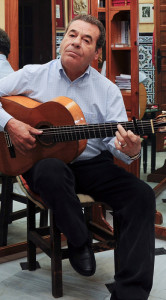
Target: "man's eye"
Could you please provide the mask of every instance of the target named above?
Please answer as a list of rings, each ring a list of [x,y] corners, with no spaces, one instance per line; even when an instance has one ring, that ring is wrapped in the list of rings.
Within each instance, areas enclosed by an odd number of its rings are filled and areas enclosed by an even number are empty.
[[[85,39],[84,40],[88,45],[90,43],[89,40]]]

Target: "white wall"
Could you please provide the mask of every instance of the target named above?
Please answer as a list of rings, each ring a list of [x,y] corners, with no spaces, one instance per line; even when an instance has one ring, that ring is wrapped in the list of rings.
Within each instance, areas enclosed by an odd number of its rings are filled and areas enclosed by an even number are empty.
[[[0,28],[5,29],[5,0],[0,0]]]

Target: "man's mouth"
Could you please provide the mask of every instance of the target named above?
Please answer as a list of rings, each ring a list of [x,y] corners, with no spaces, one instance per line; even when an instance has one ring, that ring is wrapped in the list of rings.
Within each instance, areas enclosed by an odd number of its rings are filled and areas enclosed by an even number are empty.
[[[80,56],[80,54],[72,50],[68,50],[66,51],[70,56],[75,57]]]

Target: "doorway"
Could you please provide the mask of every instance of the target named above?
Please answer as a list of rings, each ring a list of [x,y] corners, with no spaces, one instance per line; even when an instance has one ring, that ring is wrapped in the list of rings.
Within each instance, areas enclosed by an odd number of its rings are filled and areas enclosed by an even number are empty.
[[[19,0],[19,68],[21,68],[27,64],[44,64],[52,59],[52,37],[51,4],[51,0]]]

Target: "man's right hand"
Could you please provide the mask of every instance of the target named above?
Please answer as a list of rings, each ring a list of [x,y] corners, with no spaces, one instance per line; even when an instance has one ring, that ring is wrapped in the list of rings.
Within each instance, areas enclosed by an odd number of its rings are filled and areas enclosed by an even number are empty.
[[[26,155],[27,152],[36,147],[36,140],[35,136],[38,135],[42,134],[42,130],[37,130],[39,129],[34,128],[27,124],[13,118],[7,122],[7,123],[5,127],[5,131],[7,131],[15,148],[23,155]]]

